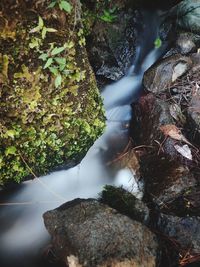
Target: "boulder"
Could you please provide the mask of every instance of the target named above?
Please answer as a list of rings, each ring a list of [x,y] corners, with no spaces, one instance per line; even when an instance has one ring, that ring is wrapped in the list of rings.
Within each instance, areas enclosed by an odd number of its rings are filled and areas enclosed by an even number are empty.
[[[180,250],[187,252],[191,255],[200,254],[200,217],[178,217],[170,215],[162,214],[160,214],[156,223],[156,229],[162,234],[171,239],[175,243],[178,245]]]
[[[146,71],[143,78],[143,84],[146,90],[147,90],[155,94],[159,94],[164,92],[168,90],[168,87],[180,77],[184,74],[189,71],[192,66],[192,61],[189,57],[183,56],[179,54],[176,54],[160,60],[159,62],[155,64]]]
[[[140,222],[143,224],[148,225],[150,212],[148,208],[145,204],[145,203],[138,199],[132,194],[124,189],[120,187],[117,187],[106,185],[101,194],[100,201],[105,204],[115,209],[121,213],[122,214],[126,215],[132,219]]]
[[[185,55],[189,53],[195,52],[196,49],[197,51],[197,44],[199,44],[200,38],[200,36],[189,32],[187,34],[187,32],[185,33],[180,33],[177,37],[176,43],[177,51],[182,54]]]
[[[165,212],[167,212],[170,210],[172,213],[177,215],[178,216],[199,216],[200,214],[200,187],[197,185],[196,187],[188,188],[186,191],[173,201],[169,203],[168,202],[167,208],[166,210],[165,207],[163,207]]]
[[[78,263],[82,266],[90,267],[105,266],[105,267],[114,266],[155,267],[158,253],[158,244],[155,235],[147,228],[138,222],[132,220],[125,216],[120,214],[115,210],[92,199],[85,200],[81,199],[76,199],[63,205],[56,209],[45,213],[44,218],[45,225],[52,238],[53,252],[57,257],[58,259],[62,259],[65,263],[69,263],[67,257],[73,255],[78,258]]]
[[[173,7],[171,11],[169,13],[170,16],[174,16],[174,17],[176,21],[176,25],[183,29],[187,31],[192,32],[199,34],[200,34],[200,1],[198,0],[182,0],[177,6]]]
[[[33,177],[33,173],[37,175],[43,175],[55,168],[72,166],[81,160],[95,140],[102,134],[105,124],[103,105],[97,87],[95,77],[89,63],[85,47],[85,38],[83,32],[83,27],[80,20],[74,21],[75,16],[81,16],[80,1],[69,1],[70,13],[60,9],[57,4],[51,8],[47,8],[49,1],[35,1],[29,2],[25,1],[18,3],[2,0],[1,4],[0,25],[0,108],[0,168],[1,174],[0,185],[14,179],[18,182],[28,177]]]
[[[136,52],[136,46],[137,29],[136,31],[138,21],[141,16],[138,11],[135,11],[126,7],[126,1],[122,4],[118,2],[113,4],[112,0],[108,6],[103,2],[97,5],[93,8],[92,13],[98,12],[99,16],[93,23],[90,27],[88,36],[87,37],[87,50],[89,55],[89,59],[99,82],[103,79],[106,79],[114,81],[118,80],[125,75],[132,63]]]
[[[150,93],[141,97],[138,103],[134,105],[134,117],[132,125],[132,135],[137,146],[139,147],[143,147],[143,152],[140,157],[140,168],[141,176],[144,180],[145,188],[145,197],[149,199],[161,209],[163,210],[167,208],[169,213],[168,204],[173,202],[189,190],[195,187],[197,183],[196,179],[190,171],[196,157],[196,151],[193,146],[185,137],[185,132],[181,132],[179,127],[183,127],[186,123],[186,119],[182,113],[179,106],[166,100],[165,97],[160,98]],[[184,209],[184,204],[181,208]]]
[[[197,145],[200,145],[200,88],[197,86],[192,92],[192,96],[191,100],[187,109],[188,119],[188,123],[190,127],[191,131],[191,135],[193,136],[193,139]]]
[[[146,197],[152,201],[160,210],[164,210],[167,212],[174,211],[176,210],[175,201],[191,190],[194,189],[197,184],[197,182],[195,178],[188,168],[181,163],[170,159],[163,155],[161,157],[156,155],[155,156],[149,155],[145,155],[141,160],[141,169],[142,173],[145,183],[145,189]],[[179,204],[179,212],[183,212],[185,208],[184,202]]]

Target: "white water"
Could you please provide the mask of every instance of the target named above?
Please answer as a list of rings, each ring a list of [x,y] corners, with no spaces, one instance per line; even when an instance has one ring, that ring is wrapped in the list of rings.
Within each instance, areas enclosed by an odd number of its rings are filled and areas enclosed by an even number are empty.
[[[107,122],[106,132],[100,137],[90,149],[85,157],[79,165],[68,170],[56,172],[44,177],[23,183],[19,190],[5,201],[9,203],[16,203],[16,205],[0,206],[0,220],[3,226],[0,233],[0,256],[2,259],[10,256],[14,261],[20,259],[20,266],[27,266],[26,261],[30,253],[29,259],[34,256],[33,253],[37,254],[47,241],[49,237],[44,227],[43,223],[42,214],[46,211],[54,208],[67,201],[77,198],[86,198],[97,197],[107,183],[118,186],[122,185],[128,190],[132,192],[138,197],[142,198],[142,192],[135,180],[132,172],[128,169],[111,168],[106,166],[111,156],[116,157],[126,146],[129,139],[129,132],[128,127],[131,116],[131,109],[130,104],[138,97],[144,71],[151,66],[161,54],[164,48],[149,50],[138,71],[134,73],[138,58],[133,64],[128,75],[117,82],[106,87],[102,94],[106,110]],[[151,42],[157,38],[157,32],[158,22],[151,21],[155,29],[152,33]],[[138,50],[141,52],[144,46],[148,46],[148,44],[142,41]],[[10,266],[7,262],[4,266]],[[145,36],[145,29],[143,35]]]

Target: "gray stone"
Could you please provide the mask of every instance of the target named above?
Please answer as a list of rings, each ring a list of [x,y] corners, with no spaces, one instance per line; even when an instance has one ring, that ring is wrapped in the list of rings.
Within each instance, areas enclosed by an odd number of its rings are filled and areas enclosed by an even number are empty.
[[[200,252],[200,217],[178,217],[170,215],[162,214],[161,214],[157,222],[156,227],[157,231],[158,231],[171,239],[172,239],[179,244],[181,249],[187,251],[191,254],[189,255],[195,254],[199,254]]]
[[[135,54],[136,30],[135,24],[138,19],[139,13],[135,11],[128,11],[120,10],[117,14],[116,19],[112,23],[108,23],[98,20],[95,24],[90,35],[89,39],[87,43],[87,48],[89,56],[90,61],[99,80],[101,77],[112,80],[116,81],[123,77],[131,65]]]
[[[176,19],[176,24],[180,27],[190,32],[194,32],[198,34],[200,33],[200,0],[183,0],[176,6],[171,10],[171,15],[175,17]]]
[[[178,52],[185,55],[189,53],[194,52],[197,48],[195,41],[195,37],[194,34],[190,33],[180,33],[178,36],[177,40],[176,41],[176,45]]]
[[[168,157],[162,156],[163,157],[157,156],[147,156],[142,159],[146,162],[142,165],[143,175],[145,180],[145,184],[146,192],[153,202],[158,206],[160,210],[167,210],[167,212],[174,209],[173,205],[170,206],[171,203],[175,203],[176,200],[186,192],[197,185],[197,181],[196,180],[188,168],[181,163],[174,161],[170,161]],[[179,205],[179,209],[183,211],[185,207],[183,202],[182,205]]]
[[[77,199],[63,205],[56,209],[45,213],[44,218],[45,225],[52,237],[53,251],[58,259],[60,259],[67,263],[67,256],[74,255],[78,258],[80,265],[88,267],[105,266],[118,266],[117,263],[128,261],[132,263],[126,266],[143,267],[155,267],[157,258],[158,246],[155,235],[148,230],[149,229],[138,222],[133,221],[127,217],[118,213],[113,209],[92,199],[86,200]],[[116,262],[116,265],[111,265],[110,262]]]
[[[115,209],[121,213],[126,215],[130,217],[130,218],[140,222],[143,224],[148,225],[150,213],[149,209],[145,204],[145,203],[138,199],[131,193],[120,187],[117,187],[119,188],[113,186],[107,185],[104,189],[101,194],[101,201],[105,204],[106,204]]]
[[[147,90],[156,94],[160,94],[161,93],[167,91],[168,87],[180,77],[188,71],[189,71],[192,66],[192,61],[189,57],[183,56],[179,54],[176,54],[163,59],[158,62],[151,67],[145,72],[143,80],[143,84],[144,86]]]
[[[187,110],[188,117],[188,121],[189,127],[190,127],[193,134],[193,139],[198,143],[196,144],[200,145],[200,88],[197,87],[196,90],[194,90],[192,94],[192,98],[189,104],[189,106]]]

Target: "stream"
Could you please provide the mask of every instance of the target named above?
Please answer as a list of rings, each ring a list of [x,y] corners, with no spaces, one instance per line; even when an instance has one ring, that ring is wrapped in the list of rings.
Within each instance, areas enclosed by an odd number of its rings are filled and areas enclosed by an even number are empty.
[[[1,224],[0,231],[0,267],[14,266],[27,267],[54,266],[49,262],[43,261],[44,248],[48,245],[50,238],[44,226],[42,215],[45,211],[55,208],[67,201],[77,198],[96,198],[106,184],[118,186],[122,186],[140,198],[142,198],[142,184],[138,185],[134,179],[132,172],[128,169],[121,169],[107,164],[121,153],[122,153],[129,141],[129,125],[132,115],[131,103],[138,99],[144,72],[163,54],[166,49],[166,43],[159,48],[154,48],[154,42],[158,36],[158,32],[160,19],[159,12],[155,11],[144,11],[144,30],[140,34],[137,50],[137,55],[127,75],[117,82],[107,86],[102,93],[106,110],[107,124],[105,133],[96,141],[80,164],[70,169],[54,172],[46,176],[25,182],[13,188],[0,191],[0,220]]]

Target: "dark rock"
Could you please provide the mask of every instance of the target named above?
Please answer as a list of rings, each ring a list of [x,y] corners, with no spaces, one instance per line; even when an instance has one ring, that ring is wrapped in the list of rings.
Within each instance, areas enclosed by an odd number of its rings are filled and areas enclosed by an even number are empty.
[[[92,267],[101,266],[122,266],[149,267],[156,266],[156,261],[158,249],[158,244],[154,234],[149,231],[146,227],[135,221],[133,221],[127,217],[118,213],[113,209],[92,199],[86,200],[77,199],[63,205],[55,210],[49,211],[44,214],[44,219],[45,225],[52,237],[53,251],[57,257],[67,263],[67,257],[71,255],[75,255],[82,266]],[[120,265],[121,262],[126,262],[128,265]],[[115,261],[115,265],[111,263]]]
[[[134,120],[132,125],[133,129],[133,133],[134,139],[138,145],[156,146],[154,144],[162,144],[160,148],[162,152],[163,151],[168,155],[173,158],[180,157],[177,152],[174,146],[179,143],[177,140],[173,139],[169,136],[165,136],[163,132],[162,127],[170,125],[170,126],[175,127],[175,114],[179,120],[180,126],[184,122],[184,118],[181,112],[178,110],[176,114],[173,109],[172,111],[173,106],[168,103],[165,99],[157,98],[154,94],[149,94],[140,98],[139,102],[134,105]]]
[[[92,65],[97,76],[106,78],[114,81],[119,79],[124,76],[133,61],[135,54],[136,28],[136,21],[140,15],[135,11],[125,11],[121,10],[117,15],[116,20],[111,23],[107,23],[100,20],[96,21],[91,33],[88,38],[87,47],[88,52],[90,61]]]
[[[119,187],[119,188],[107,185],[106,185],[104,189],[101,194],[101,202],[108,205],[121,213],[130,217],[130,218],[140,222],[146,225],[148,224],[149,220],[149,210],[147,206],[141,200],[137,199],[134,195]]]
[[[158,62],[151,67],[145,72],[143,80],[143,84],[146,89],[151,92],[158,94],[166,91],[170,85],[189,70],[192,66],[192,61],[189,57],[183,56],[179,54],[177,54],[163,59]]]
[[[157,155],[155,156],[151,156],[147,155],[140,160],[144,163],[141,165],[143,177],[145,181],[145,188],[146,196],[152,200],[157,206],[161,210],[165,210],[168,212],[175,210],[174,205],[169,205],[172,203],[185,193],[189,191],[190,189],[195,187],[197,183],[195,179],[190,171],[187,167],[176,161],[168,160],[170,159],[164,156],[161,157]],[[178,207],[180,208],[180,212],[184,210],[184,203]]]
[[[157,231],[166,236],[175,242],[180,246],[180,249],[186,251],[190,253],[190,255],[195,254],[199,254],[200,252],[200,217],[179,217],[163,214],[161,214],[158,219],[156,226]]]
[[[165,212],[171,211],[178,216],[200,216],[200,188],[198,185],[197,187],[193,187],[188,189],[179,197],[170,203],[168,205],[167,209],[165,209]]]
[[[160,126],[167,124],[173,124],[173,119],[171,115],[170,114],[169,106],[167,102],[163,100],[158,98],[155,95],[151,94],[147,94],[149,95],[142,96],[137,104],[134,105],[134,119],[133,126],[134,130],[133,135],[135,140],[137,144],[147,145],[151,145],[155,144],[154,140],[157,140],[162,142],[162,135],[160,130]]]
[[[188,124],[191,130],[191,135],[192,133],[193,139],[199,146],[200,144],[200,91],[199,87],[196,87],[192,93],[192,98],[189,104],[189,106],[187,110],[188,118]]]
[[[164,99],[158,98],[154,94],[149,94],[141,97],[138,103],[134,105],[135,117],[132,125],[133,129],[132,133],[134,140],[138,146],[143,146],[148,148],[148,152],[142,154],[140,158],[140,169],[145,185],[145,196],[156,204],[159,209],[164,209],[191,188],[196,187],[196,178],[194,178],[190,170],[192,163],[192,157],[196,152],[191,149],[188,145],[184,145],[180,140],[179,137],[184,136],[178,129],[185,124],[185,119],[179,106],[170,103]],[[184,148],[190,153],[185,155],[180,149]],[[174,131],[175,136],[171,134]]]
[[[172,17],[173,15],[176,20],[176,25],[190,32],[193,32],[199,34],[200,32],[200,1],[198,0],[185,0],[183,1],[182,1],[170,11],[170,14]]]
[[[192,33],[180,33],[176,41],[176,46],[178,50],[178,52],[185,55],[189,53],[194,52],[197,48],[195,43],[194,36]]]

